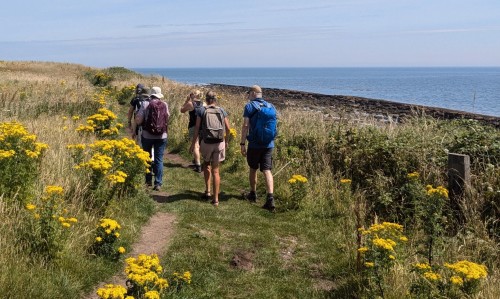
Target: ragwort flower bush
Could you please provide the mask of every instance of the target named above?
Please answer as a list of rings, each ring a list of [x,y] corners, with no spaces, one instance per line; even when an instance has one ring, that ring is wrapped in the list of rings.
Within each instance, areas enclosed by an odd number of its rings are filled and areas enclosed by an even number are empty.
[[[61,250],[67,237],[68,230],[77,222],[76,218],[67,216],[68,211],[64,206],[64,191],[62,187],[58,186],[47,186],[43,196],[36,202],[26,204],[25,208],[31,215],[29,239],[29,244],[33,253],[45,260],[50,260],[56,257]]]
[[[117,116],[110,109],[106,108],[107,102],[106,98],[110,97],[110,90],[103,89],[98,93],[94,95],[94,100],[100,107],[97,112],[91,115],[86,118],[86,124],[81,124],[76,128],[76,132],[83,134],[95,134],[95,136],[99,138],[114,137],[118,136],[120,130],[124,126],[120,123],[116,123]]]
[[[288,181],[291,192],[290,196],[285,197],[283,201],[283,207],[290,210],[299,209],[302,201],[303,201],[307,194],[307,187],[308,179],[300,174],[294,174]]]
[[[428,263],[432,265],[433,259],[434,249],[436,242],[440,240],[440,237],[443,231],[443,209],[448,200],[448,190],[442,186],[439,186],[433,189],[432,185],[427,185],[426,188],[427,192],[421,205],[422,209],[422,227],[427,238],[426,242]]]
[[[96,292],[100,299],[134,299],[134,297],[130,296],[126,296],[127,292],[126,288],[120,285],[106,284],[103,288],[99,288]]]
[[[486,266],[477,264],[466,260],[462,260],[452,264],[444,263],[444,267],[440,265],[431,265],[427,263],[417,263],[413,265],[412,271],[417,274],[417,278],[412,284],[410,288],[410,294],[412,298],[467,298],[474,297],[480,290],[481,283],[488,275]]]
[[[0,124],[0,194],[4,194],[8,198],[16,195],[24,202],[31,189],[38,178],[40,174],[41,161],[48,145],[44,143],[37,142],[37,136],[29,133],[25,126],[17,122],[5,122]]]
[[[103,204],[107,204],[108,201],[116,195],[120,197],[125,194],[134,191],[143,179],[143,175],[149,171],[149,165],[150,161],[148,153],[142,150],[133,140],[126,138],[119,140],[101,140],[89,145],[78,144],[68,146],[72,151],[72,156],[77,164],[74,168],[84,171],[89,175],[90,183],[90,190],[97,196],[102,196]]]
[[[389,272],[389,270],[394,264],[398,256],[399,245],[404,244],[408,241],[407,237],[403,235],[403,226],[396,223],[386,222],[379,224],[373,224],[370,228],[366,230],[362,228],[359,229],[363,237],[363,246],[358,248],[358,252],[362,254],[363,258],[363,264],[366,276],[369,293],[383,297],[386,289],[386,284],[385,279]]]
[[[120,259],[120,256],[126,252],[125,248],[117,244],[120,237],[120,233],[119,231],[121,228],[120,224],[115,220],[108,218],[101,219],[96,231],[94,241],[91,247],[91,252],[99,256],[102,256],[114,260]]]
[[[132,257],[125,260],[127,264],[125,271],[127,278],[128,294],[133,296],[136,298],[160,298],[160,296],[169,286],[167,279],[161,277],[164,271],[160,263],[158,256],[155,254],[149,255],[141,254],[136,258]]]

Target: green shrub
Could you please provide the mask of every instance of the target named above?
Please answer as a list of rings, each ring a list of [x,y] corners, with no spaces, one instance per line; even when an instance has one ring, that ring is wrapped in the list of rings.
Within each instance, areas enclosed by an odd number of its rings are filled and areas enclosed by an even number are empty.
[[[30,223],[30,229],[27,242],[31,249],[32,254],[44,260],[49,261],[57,257],[62,248],[67,237],[67,231],[73,224],[77,222],[76,218],[66,216],[67,211],[64,207],[64,191],[62,187],[56,186],[47,186],[43,197],[39,200],[26,204],[26,209],[32,216]]]
[[[9,198],[15,195],[22,201],[25,202],[26,198],[40,174],[41,161],[44,153],[48,146],[44,143],[36,142],[37,136],[29,133],[23,124],[16,122],[0,123],[0,194],[3,194]]]

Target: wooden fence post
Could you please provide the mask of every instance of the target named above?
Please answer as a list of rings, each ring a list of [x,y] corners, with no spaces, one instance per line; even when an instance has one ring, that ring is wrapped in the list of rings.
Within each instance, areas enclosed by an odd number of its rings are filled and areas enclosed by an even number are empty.
[[[470,157],[467,155],[452,153],[448,153],[448,187],[450,196],[454,198],[458,197],[462,195],[466,189],[470,187]]]
[[[465,223],[465,216],[463,212],[461,204],[461,200],[466,192],[471,186],[470,173],[470,158],[468,155],[449,153],[448,156],[448,185],[450,204],[451,207],[456,220],[459,223]]]

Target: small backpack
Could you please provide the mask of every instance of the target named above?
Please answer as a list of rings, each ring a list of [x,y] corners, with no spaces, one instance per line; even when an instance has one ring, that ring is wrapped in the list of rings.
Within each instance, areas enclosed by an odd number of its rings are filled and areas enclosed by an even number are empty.
[[[258,110],[250,118],[256,118],[254,125],[250,127],[250,131],[247,137],[248,142],[256,143],[262,145],[267,145],[274,140],[277,134],[277,115],[275,107],[271,104],[267,102],[252,101],[252,105]]]
[[[145,117],[145,121],[143,125],[143,129],[150,133],[154,135],[160,135],[167,132],[167,110],[166,105],[163,101],[156,99],[152,99],[146,109]]]
[[[149,101],[149,97],[147,96],[141,95],[137,95],[134,101],[134,112],[137,113],[144,104],[145,101]]]
[[[222,109],[219,107],[213,107],[209,106],[206,107],[202,117],[202,128],[201,132],[203,141],[208,144],[218,143],[224,141],[225,132],[224,115]]]

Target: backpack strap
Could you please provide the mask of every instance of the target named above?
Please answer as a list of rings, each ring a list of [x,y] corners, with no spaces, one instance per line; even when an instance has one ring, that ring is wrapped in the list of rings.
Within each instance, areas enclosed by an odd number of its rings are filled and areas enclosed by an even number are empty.
[[[254,100],[251,101],[251,105],[256,109],[255,112],[248,118],[252,118],[262,109],[260,108],[264,107],[268,106],[268,103],[263,99],[262,98],[262,102],[254,99]]]

